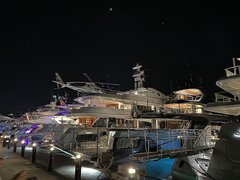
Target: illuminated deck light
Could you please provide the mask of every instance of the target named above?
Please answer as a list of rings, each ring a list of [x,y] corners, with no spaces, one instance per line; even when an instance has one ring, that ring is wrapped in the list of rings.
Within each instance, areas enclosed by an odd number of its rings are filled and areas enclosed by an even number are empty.
[[[136,173],[136,169],[132,168],[129,168],[128,170],[129,174],[135,174]]]

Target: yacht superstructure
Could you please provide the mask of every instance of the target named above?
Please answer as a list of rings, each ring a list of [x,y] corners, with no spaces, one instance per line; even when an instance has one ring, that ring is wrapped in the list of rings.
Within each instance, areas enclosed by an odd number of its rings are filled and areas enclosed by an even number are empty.
[[[217,86],[224,90],[224,92],[216,93],[215,94],[215,102],[208,103],[205,108],[205,111],[213,112],[215,113],[219,113],[238,116],[240,113],[240,101],[239,103],[240,95],[240,62],[239,64],[240,59],[238,58],[233,58],[233,66],[225,69],[225,77],[223,77],[217,80],[216,83]]]
[[[188,88],[190,89],[182,89],[174,92],[174,94],[173,98],[169,98],[171,99],[163,105],[164,109],[165,112],[170,113],[202,113],[204,108],[204,105],[201,101],[204,95],[200,89],[192,88]]]
[[[112,122],[116,123],[120,122],[120,124],[123,119],[133,117],[132,110],[134,106],[140,111],[149,111],[160,112],[163,105],[169,98],[163,94],[155,89],[151,88],[147,88],[143,87],[144,77],[144,71],[141,70],[141,66],[137,64],[133,69],[135,72],[133,76],[135,83],[135,89],[133,90],[121,92],[111,93],[96,93],[83,96],[74,99],[79,103],[84,104],[81,108],[76,110],[72,110],[67,116],[73,118],[77,118],[80,124],[89,127],[93,125],[98,126],[103,126],[99,124],[102,124],[108,127]]]

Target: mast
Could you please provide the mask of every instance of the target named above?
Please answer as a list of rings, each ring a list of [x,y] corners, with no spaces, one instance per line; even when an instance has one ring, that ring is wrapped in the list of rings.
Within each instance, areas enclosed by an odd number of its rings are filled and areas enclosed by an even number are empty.
[[[134,83],[135,89],[137,89],[143,87],[143,83],[145,80],[144,70],[141,70],[141,68],[142,66],[137,63],[135,67],[132,68],[134,72],[133,76],[132,76],[134,79]]]
[[[233,65],[234,75],[236,75],[236,67],[235,58],[233,56],[232,61],[233,59]]]

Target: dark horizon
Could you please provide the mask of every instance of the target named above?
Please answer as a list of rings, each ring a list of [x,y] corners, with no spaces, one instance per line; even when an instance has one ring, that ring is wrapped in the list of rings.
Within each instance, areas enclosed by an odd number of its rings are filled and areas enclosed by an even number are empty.
[[[31,110],[50,102],[52,92],[56,85],[51,81],[55,79],[54,73],[58,72],[65,81],[87,81],[82,73],[86,73],[95,81],[106,81],[120,84],[120,90],[133,89],[132,67],[137,63],[141,64],[146,71],[146,87],[152,87],[168,95],[173,91],[181,88],[185,88],[185,84],[191,85],[190,81],[193,80],[193,87],[200,88],[209,96],[206,100],[211,101],[214,92],[223,91],[215,86],[216,80],[224,76],[224,69],[232,65],[232,58],[239,56],[240,29],[237,25],[239,13],[230,7],[211,6],[199,7],[194,4],[190,6],[157,4],[148,2],[140,3],[97,3],[84,1],[76,4],[72,3],[54,3],[42,4],[35,2],[21,2],[7,3],[1,6],[1,51],[0,55],[1,63],[1,102],[0,113],[5,114],[13,112]]]

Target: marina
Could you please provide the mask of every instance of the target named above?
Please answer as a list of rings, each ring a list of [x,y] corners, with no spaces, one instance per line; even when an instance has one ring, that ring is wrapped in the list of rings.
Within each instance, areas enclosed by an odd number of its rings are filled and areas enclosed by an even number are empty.
[[[46,3],[42,1],[3,1],[1,5],[0,52],[1,67],[0,108],[0,180],[215,180],[240,180],[240,159],[238,154],[240,146],[240,61],[239,52],[240,32],[238,6],[233,3],[209,3],[203,6],[198,3],[171,2],[163,1],[108,1],[50,1]]]
[[[238,157],[233,154],[237,151],[239,133],[238,128],[239,124],[238,109],[238,92],[239,68],[234,59],[233,67],[225,69],[227,78],[222,78],[215,83],[224,90],[228,91],[233,98],[216,94],[216,101],[206,104],[202,103],[203,94],[199,89],[191,88],[175,91],[173,96],[169,97],[154,88],[144,88],[145,76],[141,65],[137,64],[133,68],[134,90],[124,91],[108,91],[99,87],[91,80],[91,85],[87,84],[75,87],[75,82],[64,82],[56,72],[56,84],[71,89],[80,93],[73,104],[68,104],[65,97],[53,97],[53,101],[49,104],[39,108],[33,112],[27,112],[18,119],[1,116],[0,129],[4,152],[10,153],[11,148],[23,158],[30,160],[46,168],[48,172],[54,172],[67,179],[150,179],[220,179],[219,172],[219,156],[230,156],[231,160],[225,159],[221,160],[221,164],[227,169],[222,172],[221,177],[231,176],[231,166],[238,167]],[[229,152],[223,151],[225,145]],[[232,175],[236,178],[238,174]],[[235,133],[232,138],[231,133]],[[232,74],[229,69],[233,70]]]

